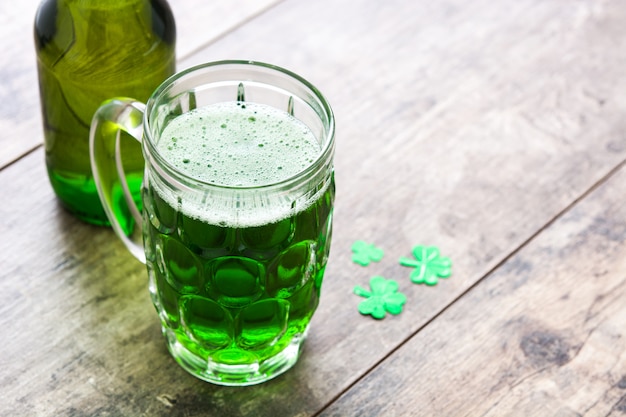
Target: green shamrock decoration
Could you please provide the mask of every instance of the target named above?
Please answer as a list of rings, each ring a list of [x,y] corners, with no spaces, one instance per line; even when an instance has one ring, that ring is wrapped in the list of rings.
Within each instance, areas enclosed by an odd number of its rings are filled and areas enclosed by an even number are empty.
[[[360,240],[355,242],[352,246],[352,250],[353,254],[352,259],[355,263],[365,266],[369,265],[371,261],[378,262],[383,258],[384,252],[382,249],[378,248],[372,244],[369,244]]]
[[[380,276],[375,276],[370,279],[370,284],[371,292],[359,286],[354,286],[354,293],[358,295],[367,298],[359,304],[358,309],[361,314],[366,315],[370,315],[376,319],[383,319],[388,311],[391,314],[396,315],[400,313],[406,301],[406,296],[398,292],[398,283],[393,280],[387,280]]]
[[[411,275],[411,282],[418,284],[423,283],[430,286],[436,285],[439,278],[448,278],[451,274],[451,268],[452,264],[450,258],[441,256],[438,248],[434,246],[424,246],[420,245],[413,248],[413,253],[415,260],[404,257],[400,258],[400,265],[415,268]]]

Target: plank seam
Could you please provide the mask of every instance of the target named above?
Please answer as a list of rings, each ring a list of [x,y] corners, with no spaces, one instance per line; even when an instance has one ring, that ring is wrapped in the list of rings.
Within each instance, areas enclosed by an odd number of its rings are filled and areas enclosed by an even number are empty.
[[[176,61],[181,62],[185,61],[190,58],[194,55],[205,49],[234,32],[243,26],[274,8],[280,4],[285,2],[287,0],[278,0],[235,24],[222,32],[211,39],[179,57]]]
[[[17,156],[12,160],[8,162],[4,165],[0,167],[0,173],[18,162],[23,159],[37,151],[37,150],[43,146],[43,144],[39,144],[28,150],[23,152],[22,154]]]

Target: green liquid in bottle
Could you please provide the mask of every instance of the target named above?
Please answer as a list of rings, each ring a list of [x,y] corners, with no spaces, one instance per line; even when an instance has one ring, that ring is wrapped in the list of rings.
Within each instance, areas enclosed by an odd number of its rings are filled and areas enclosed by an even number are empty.
[[[89,157],[89,130],[93,114],[104,100],[114,97],[129,97],[145,102],[160,83],[175,71],[175,24],[170,8],[164,0],[46,0],[38,8],[34,27],[47,167],[50,181],[55,192],[64,206],[81,219],[93,224],[108,225],[108,220],[100,202],[91,172]],[[136,202],[140,203],[139,188],[142,177],[143,164],[140,147],[131,143],[123,145],[133,147],[124,153],[125,172]],[[127,219],[122,226],[128,233],[132,227],[131,216],[124,212],[123,194],[120,186],[119,203],[114,204],[121,220]]]

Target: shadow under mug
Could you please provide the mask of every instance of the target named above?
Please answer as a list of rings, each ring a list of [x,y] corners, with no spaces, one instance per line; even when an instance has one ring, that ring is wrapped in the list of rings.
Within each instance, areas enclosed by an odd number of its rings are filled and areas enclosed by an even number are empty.
[[[317,307],[330,246],[335,188],[333,170],[334,140],[334,117],[328,102],[316,88],[299,76],[276,66],[251,61],[220,61],[197,66],[173,75],[156,90],[145,105],[129,98],[115,98],[103,103],[93,118],[90,135],[90,152],[92,169],[102,203],[116,233],[133,255],[147,266],[150,294],[159,316],[170,353],[183,368],[198,378],[217,384],[239,386],[260,383],[283,373],[296,363],[312,317]],[[319,146],[319,154],[310,164],[292,176],[261,186],[231,186],[201,180],[182,171],[158,149],[164,130],[176,118],[200,108],[226,102],[254,103],[280,110],[309,129]],[[132,215],[137,226],[124,220]],[[137,140],[125,139],[129,135]]]

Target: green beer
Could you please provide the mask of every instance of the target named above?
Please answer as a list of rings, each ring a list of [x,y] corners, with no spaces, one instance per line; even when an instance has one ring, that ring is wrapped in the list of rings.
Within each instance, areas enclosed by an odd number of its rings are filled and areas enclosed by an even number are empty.
[[[173,16],[165,0],[44,0],[37,11],[34,28],[48,175],[52,186],[63,205],[80,218],[91,223],[108,225],[108,220],[100,202],[91,172],[89,156],[89,130],[93,114],[104,100],[116,96],[127,96],[145,101],[159,84],[175,71],[175,28]],[[134,158],[137,162],[127,173],[131,189],[138,189],[141,180],[142,160],[139,148],[135,147],[134,153],[127,152],[127,161]],[[129,231],[130,224],[122,224],[124,230]],[[122,215],[120,220],[128,220],[130,216]]]
[[[334,186],[331,168],[320,176],[311,175],[304,197],[290,199],[287,185],[282,192],[266,191],[278,184],[285,183],[312,166],[320,155],[321,145],[307,126],[289,114],[266,105],[244,102],[224,102],[197,108],[170,120],[158,139],[156,150],[165,163],[176,171],[205,184],[216,185],[220,189],[199,194],[172,189],[158,172],[146,171],[143,190],[144,212],[144,242],[152,298],[160,317],[170,350],[181,365],[200,378],[223,384],[243,385],[264,380],[287,369],[295,363],[310,320],[318,304],[323,274],[329,254]]]

